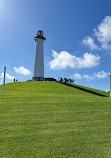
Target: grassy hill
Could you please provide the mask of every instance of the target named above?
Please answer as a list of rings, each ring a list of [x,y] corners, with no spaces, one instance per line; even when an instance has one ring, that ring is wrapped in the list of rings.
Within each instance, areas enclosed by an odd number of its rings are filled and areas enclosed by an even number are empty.
[[[108,97],[110,94],[111,93],[100,90],[87,87],[75,84],[73,84],[65,83],[65,85],[78,89],[79,89],[86,92],[94,94],[100,96]]]
[[[111,98],[95,95],[91,93],[72,87],[65,85],[53,82],[26,82],[24,83],[16,83],[6,84],[6,92],[2,94],[2,85],[0,85],[0,127],[1,131],[0,138],[1,142],[0,157],[5,158],[70,158],[107,158],[111,158]],[[104,93],[105,96],[109,96],[109,93],[96,90],[99,93]],[[95,91],[93,88],[91,91]]]

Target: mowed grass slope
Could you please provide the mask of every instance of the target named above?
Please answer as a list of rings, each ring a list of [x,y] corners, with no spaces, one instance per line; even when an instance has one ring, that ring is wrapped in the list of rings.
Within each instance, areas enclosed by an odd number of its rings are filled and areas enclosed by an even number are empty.
[[[78,89],[57,83],[53,82],[27,82],[23,83],[16,83],[6,84],[6,92],[2,94],[2,84],[0,87],[0,126],[1,132],[0,136],[1,144],[0,153],[0,157],[5,158],[57,158],[109,158],[111,157],[111,98],[98,96]],[[104,94],[108,95],[107,93]]]

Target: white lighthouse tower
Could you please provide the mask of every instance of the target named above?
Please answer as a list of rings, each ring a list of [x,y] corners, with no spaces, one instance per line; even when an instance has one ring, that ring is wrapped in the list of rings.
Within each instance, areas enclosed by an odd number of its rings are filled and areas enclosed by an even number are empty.
[[[34,38],[36,45],[35,57],[34,72],[32,79],[34,81],[43,81],[44,79],[44,58],[43,47],[43,43],[46,39],[43,35],[43,31],[39,30]]]

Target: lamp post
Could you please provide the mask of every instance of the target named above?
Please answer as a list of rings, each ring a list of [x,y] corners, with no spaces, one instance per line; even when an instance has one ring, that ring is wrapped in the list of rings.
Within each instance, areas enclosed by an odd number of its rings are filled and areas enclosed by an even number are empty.
[[[5,92],[5,83],[6,71],[6,66],[4,66],[4,73],[3,84],[3,88],[2,92]]]
[[[108,97],[111,97],[111,73],[110,76],[110,96]]]

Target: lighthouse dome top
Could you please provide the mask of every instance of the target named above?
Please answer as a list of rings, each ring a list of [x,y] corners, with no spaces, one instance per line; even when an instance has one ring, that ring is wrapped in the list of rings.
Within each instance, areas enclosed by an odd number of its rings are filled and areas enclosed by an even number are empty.
[[[40,30],[38,32],[37,30],[37,35],[39,35],[43,36],[43,32],[44,31]]]
[[[42,30],[38,30],[36,36],[34,38],[35,42],[37,39],[43,39],[44,42],[46,39],[43,35],[43,31]]]

